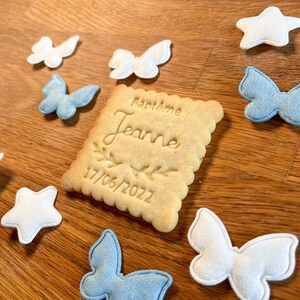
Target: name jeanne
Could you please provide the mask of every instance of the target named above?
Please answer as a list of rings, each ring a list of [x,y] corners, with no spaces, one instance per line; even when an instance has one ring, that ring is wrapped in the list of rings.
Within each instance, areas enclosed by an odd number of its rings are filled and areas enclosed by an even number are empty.
[[[104,144],[109,145],[113,143],[116,137],[117,136],[122,134],[126,136],[143,140],[147,137],[147,141],[154,144],[155,143],[160,143],[162,147],[167,147],[171,149],[176,149],[179,145],[179,144],[176,138],[174,138],[166,140],[165,139],[163,135],[157,135],[154,133],[150,131],[142,130],[144,129],[133,128],[129,126],[124,127],[126,126],[123,125],[126,119],[129,115],[133,115],[135,113],[131,113],[120,111],[116,111],[114,115],[118,117],[118,121],[116,130],[114,133],[106,135],[103,140]]]

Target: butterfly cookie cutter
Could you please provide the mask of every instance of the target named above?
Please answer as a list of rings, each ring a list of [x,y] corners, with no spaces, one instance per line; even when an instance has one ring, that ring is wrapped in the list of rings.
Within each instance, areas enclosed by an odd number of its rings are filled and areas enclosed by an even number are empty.
[[[295,268],[295,254],[298,243],[297,237],[291,234],[280,233],[276,234],[268,234],[254,239],[244,244],[241,248],[233,247],[226,229],[221,220],[211,211],[205,208],[202,208],[197,211],[196,217],[188,232],[188,239],[191,246],[196,252],[201,253],[192,260],[190,267],[190,271],[191,275],[195,281],[203,285],[216,285],[228,278],[231,286],[238,297],[243,300],[249,299],[262,300],[269,299],[270,293],[270,289],[267,281],[280,281],[290,277]]]
[[[40,39],[32,48],[33,54],[29,55],[26,61],[31,64],[36,64],[44,61],[45,65],[50,68],[56,68],[60,66],[62,62],[64,57],[70,56],[74,51],[76,47],[77,43],[79,39],[79,34],[70,38],[58,46],[54,48],[52,41],[49,37],[45,36]]]
[[[144,79],[148,79],[156,77],[158,74],[159,70],[157,66],[166,63],[170,59],[171,53],[171,40],[164,40],[152,46],[145,52],[139,57],[135,57],[130,51],[121,49],[114,51],[113,55],[109,63],[110,68],[114,69],[110,74],[110,78],[119,80],[126,78],[133,73],[137,76]]]

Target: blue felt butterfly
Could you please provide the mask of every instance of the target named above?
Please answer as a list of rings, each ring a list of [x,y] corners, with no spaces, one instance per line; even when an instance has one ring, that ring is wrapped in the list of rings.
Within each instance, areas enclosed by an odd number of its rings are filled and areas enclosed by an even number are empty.
[[[146,270],[133,272],[125,276],[121,273],[122,257],[121,249],[118,240],[113,231],[109,230],[105,230],[97,242],[91,247],[89,254],[89,258],[92,268],[92,272],[86,274],[82,279],[80,285],[80,290],[81,294],[85,299],[92,300],[100,300],[104,299],[109,300],[159,300],[163,299],[166,292],[172,283],[172,277],[168,274],[164,272],[155,270]]]
[[[298,85],[288,92],[281,92],[273,81],[263,73],[254,67],[247,67],[245,75],[240,84],[239,89],[240,94],[247,100],[251,101],[251,103],[247,105],[244,111],[246,118],[253,122],[263,122],[268,120],[278,113],[282,119],[291,124],[296,126],[300,126],[300,85]]]
[[[100,88],[96,85],[87,85],[77,90],[71,94],[67,95],[66,92],[66,85],[63,79],[58,75],[53,75],[46,85],[44,87],[42,91],[43,95],[46,98],[39,104],[39,110],[44,114],[49,114],[55,111],[58,117],[64,120],[70,119],[76,112],[76,109],[84,106],[88,104],[93,98]]]

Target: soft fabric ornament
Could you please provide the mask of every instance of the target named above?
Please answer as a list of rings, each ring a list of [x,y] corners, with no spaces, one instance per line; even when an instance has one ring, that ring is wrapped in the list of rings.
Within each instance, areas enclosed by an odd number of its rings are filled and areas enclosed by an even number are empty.
[[[122,252],[118,240],[113,231],[109,230],[105,230],[97,242],[90,248],[89,258],[91,265],[92,271],[84,276],[81,281],[80,287],[81,295],[88,300],[100,300],[104,299],[115,300],[162,300],[166,292],[172,283],[172,277],[168,274],[164,272],[155,270],[146,270],[133,272],[127,275],[121,274],[122,258]]]
[[[198,209],[196,217],[188,232],[188,240],[193,249],[200,254],[193,259],[190,265],[190,273],[194,280],[203,285],[215,285],[223,281],[228,278],[231,286],[238,297],[243,300],[264,300],[269,299],[270,293],[270,289],[267,281],[280,281],[286,279],[293,273],[295,266],[295,254],[298,243],[298,239],[294,235],[282,233],[265,235],[254,239],[246,243],[241,248],[233,247],[229,236],[225,227],[222,222],[213,212],[206,208]]]
[[[23,244],[29,244],[35,237],[42,228],[56,226],[61,223],[62,217],[58,211],[54,207],[54,203],[57,193],[57,189],[53,186],[48,186],[48,187],[38,192],[36,192],[24,187],[18,190],[14,207],[2,217],[1,222],[2,226],[8,227],[12,227],[17,229],[19,241]]]
[[[245,33],[241,41],[240,46],[241,49],[246,50],[256,46],[265,43],[274,46],[279,47],[287,45],[289,42],[289,31],[293,30],[300,27],[300,18],[285,16],[282,14],[279,8],[272,6],[267,8],[258,16],[247,18],[240,19],[236,24],[239,29]]]
[[[116,50],[113,54],[113,56],[109,62],[109,67],[114,69],[110,74],[111,79],[123,79],[128,77],[133,73],[137,76],[141,78],[147,79],[157,77],[159,70],[157,66],[166,63],[169,59],[171,55],[171,40],[164,40],[152,46],[144,53],[140,57],[136,57],[129,51],[121,49]]]
[[[63,79],[58,75],[53,75],[49,81],[44,87],[42,91],[43,95],[46,98],[40,103],[39,108],[40,112],[44,114],[48,114],[52,113],[56,111],[58,117],[64,120],[70,119],[75,114],[77,109],[85,106],[90,103],[100,88],[96,85],[87,85],[83,87],[68,95],[66,93],[66,85]]]
[[[280,117],[289,123],[296,126],[300,126],[300,85],[298,85],[288,92],[281,92],[273,81],[263,73],[254,67],[248,67],[246,70],[245,75],[240,84],[239,89],[240,94],[251,103],[246,106],[244,112],[246,118],[253,122],[266,122],[278,113]]]
[[[56,68],[60,66],[62,62],[64,57],[70,56],[74,51],[80,36],[76,35],[68,39],[68,40],[56,47],[53,47],[52,41],[49,37],[45,36],[40,39],[32,48],[33,55],[32,53],[27,59],[27,62],[31,64],[36,64],[44,61],[45,65],[51,68]]]

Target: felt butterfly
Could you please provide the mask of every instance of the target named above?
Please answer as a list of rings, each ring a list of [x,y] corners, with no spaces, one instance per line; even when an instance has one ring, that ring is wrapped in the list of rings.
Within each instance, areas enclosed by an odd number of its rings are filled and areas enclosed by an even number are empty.
[[[168,274],[164,272],[155,270],[146,270],[133,272],[127,275],[121,274],[122,256],[120,246],[118,240],[113,231],[109,230],[105,230],[97,242],[91,247],[89,254],[89,258],[92,268],[92,272],[86,274],[82,279],[80,285],[80,291],[83,298],[90,300],[100,300],[104,299],[109,300],[159,300],[163,299],[166,292],[172,283],[172,277]]]
[[[162,64],[168,61],[171,55],[171,50],[170,48],[171,44],[171,40],[164,40],[149,48],[146,52],[139,57],[135,57],[130,51],[119,49],[114,52],[112,57],[108,64],[110,68],[114,69],[110,74],[110,78],[115,79],[123,79],[128,77],[133,73],[137,76],[141,78],[147,79],[156,77],[159,71],[157,66]]]
[[[282,119],[291,124],[296,126],[300,126],[300,85],[298,85],[288,92],[281,92],[273,81],[263,73],[254,67],[247,67],[245,75],[240,84],[239,89],[240,94],[246,99],[252,102],[246,106],[244,112],[246,118],[253,122],[263,122],[268,120],[278,113]]]
[[[44,114],[49,114],[55,111],[58,117],[64,120],[70,119],[76,112],[76,109],[84,106],[88,104],[99,90],[99,86],[95,85],[87,85],[83,87],[68,95],[66,93],[66,85],[63,79],[58,75],[53,75],[43,89],[42,92],[45,99],[40,103],[39,108],[40,112]]]
[[[63,43],[56,47],[53,47],[52,41],[49,37],[45,36],[40,39],[32,48],[33,54],[29,55],[26,61],[31,64],[36,64],[44,61],[45,65],[51,68],[55,68],[59,67],[62,62],[63,58],[71,55],[74,51],[80,36],[77,35],[70,38]]]
[[[233,247],[226,229],[221,220],[210,210],[203,208],[198,210],[196,217],[188,232],[188,240],[193,249],[200,254],[193,259],[190,265],[190,272],[195,281],[204,285],[215,285],[223,281],[228,278],[231,286],[236,294],[240,299],[255,300],[262,300],[269,299],[270,293],[270,289],[267,281],[277,281],[286,279],[293,273],[295,266],[295,252],[298,244],[298,240],[294,235],[281,233],[277,234],[270,234],[259,237],[252,240],[243,245],[240,249]]]

